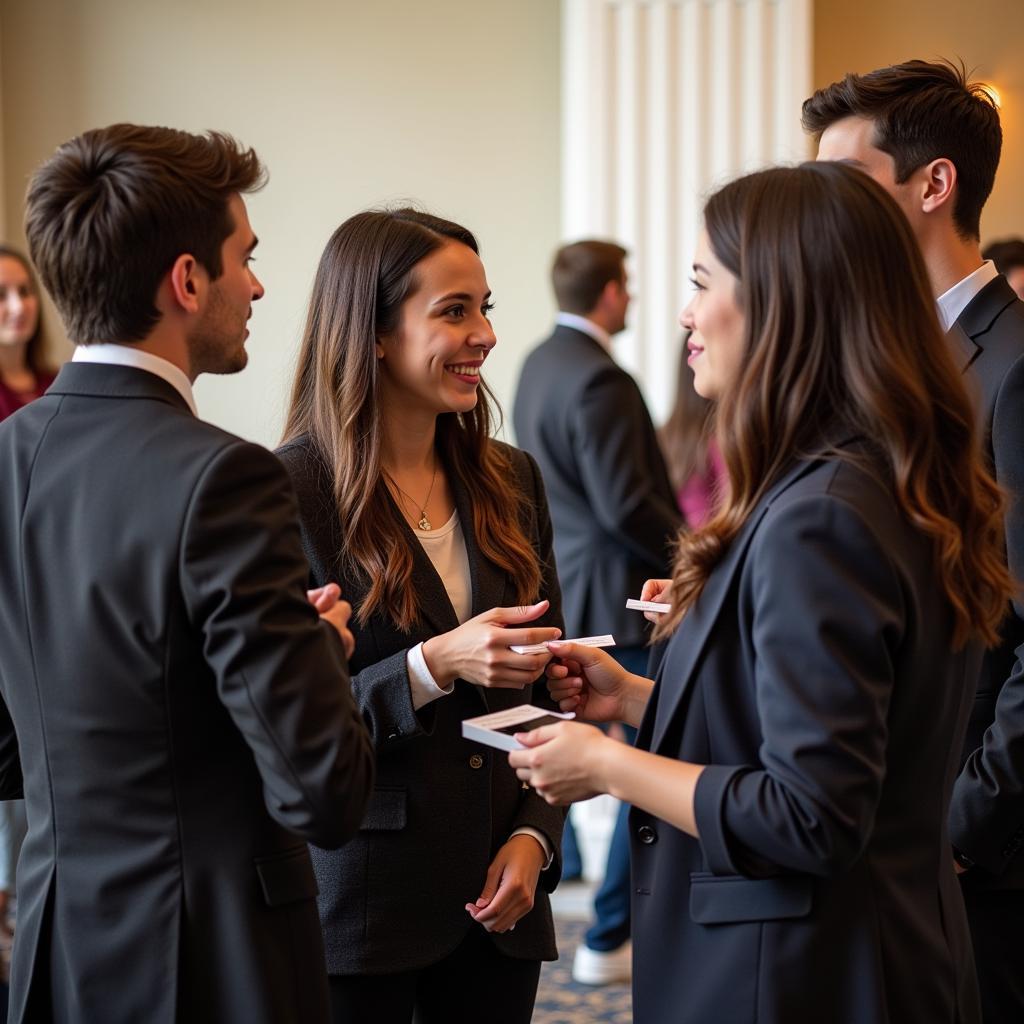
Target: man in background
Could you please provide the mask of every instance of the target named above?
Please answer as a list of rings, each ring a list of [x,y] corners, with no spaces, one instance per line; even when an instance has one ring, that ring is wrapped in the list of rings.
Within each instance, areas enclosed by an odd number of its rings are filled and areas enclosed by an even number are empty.
[[[295,498],[286,473],[274,455],[198,419],[191,385],[200,373],[235,373],[245,366],[250,305],[264,293],[250,266],[256,244],[242,195],[262,185],[264,174],[256,154],[223,136],[115,124],[64,144],[30,181],[25,226],[31,254],[78,350],[45,395],[0,424],[0,798],[25,797],[29,829],[18,869],[18,930],[11,981],[12,1021],[278,1024],[328,1021],[327,982],[314,879],[306,843],[337,847],[357,830],[367,802],[374,755],[350,691],[344,646],[349,610],[334,589],[308,595]]]
[[[669,575],[670,547],[682,522],[651,420],[637,383],[611,356],[611,338],[624,329],[629,301],[624,248],[614,243],[586,240],[559,248],[551,271],[559,311],[553,333],[527,356],[517,388],[513,416],[518,443],[538,460],[548,494],[568,638],[613,633],[617,644],[609,652],[631,672],[647,673],[646,624],[643,615],[625,608],[627,597],[639,597],[644,581]],[[613,833],[604,879],[595,899],[596,919],[577,952],[573,973],[577,981],[599,984],[628,980],[631,971],[628,806],[622,805]]]
[[[1020,298],[1024,299],[1024,239],[1016,237],[993,241],[981,251],[984,259],[993,261],[998,272],[1006,277],[1008,282]]]
[[[928,269],[942,325],[977,397],[992,467],[1008,498],[1005,526],[1008,563],[1014,579],[1024,580],[1024,315],[1024,304],[980,249],[980,215],[994,183],[1003,141],[998,111],[984,87],[969,82],[960,67],[916,60],[861,75],[850,75],[812,95],[803,105],[803,127],[818,138],[818,159],[848,161],[875,179],[897,200],[914,230]],[[950,830],[969,918],[986,1024],[1018,1024],[1024,1020],[1024,847],[1024,670],[1019,660],[1024,642],[1024,605],[1018,597],[1003,626],[1001,645],[985,655],[966,741],[963,767],[953,793]]]

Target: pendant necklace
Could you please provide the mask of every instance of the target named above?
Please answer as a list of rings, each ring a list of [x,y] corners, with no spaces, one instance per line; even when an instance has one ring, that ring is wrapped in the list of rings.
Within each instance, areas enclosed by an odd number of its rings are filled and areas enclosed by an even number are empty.
[[[432,526],[426,514],[426,507],[429,503],[436,477],[437,465],[437,460],[435,455],[433,471],[430,486],[423,504],[419,505],[412,497],[399,486],[390,473],[384,470],[385,474],[398,493],[401,498],[407,498],[414,509],[419,508],[420,516],[416,524],[421,531],[432,531]]]

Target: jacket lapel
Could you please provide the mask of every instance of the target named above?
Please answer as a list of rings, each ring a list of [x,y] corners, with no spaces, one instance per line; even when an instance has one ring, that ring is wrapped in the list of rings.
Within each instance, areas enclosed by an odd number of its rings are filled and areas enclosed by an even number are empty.
[[[744,562],[747,550],[761,521],[775,499],[818,464],[814,459],[795,463],[770,489],[753,511],[725,555],[708,580],[699,598],[680,624],[659,669],[656,691],[652,696],[652,703],[656,706],[649,750],[656,751],[664,738],[668,727],[691,687],[702,655],[737,572]],[[665,672],[671,672],[673,678],[666,683]]]

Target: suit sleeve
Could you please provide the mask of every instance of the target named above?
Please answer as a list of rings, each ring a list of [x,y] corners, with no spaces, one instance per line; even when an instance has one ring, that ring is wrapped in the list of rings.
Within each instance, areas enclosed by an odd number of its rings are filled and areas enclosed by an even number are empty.
[[[295,496],[284,469],[273,454],[240,441],[220,451],[203,472],[190,501],[183,532],[180,559],[183,590],[194,626],[202,632],[205,658],[215,676],[219,697],[251,750],[263,784],[265,803],[272,818],[319,847],[336,847],[357,832],[372,784],[373,756],[366,732],[352,698],[342,646],[332,628],[321,621],[305,595],[308,567],[301,550]]]
[[[617,367],[611,366],[594,376],[585,389],[575,415],[573,443],[578,453],[578,466],[588,504],[601,527],[625,550],[647,565],[655,576],[663,574],[668,563],[670,545],[682,523],[681,515],[671,495],[663,492],[649,470],[652,460],[661,459],[660,451],[647,450],[651,431],[647,429],[648,415],[635,381]]]
[[[543,620],[544,626],[553,626],[564,630],[560,589],[553,546],[553,532],[544,488],[539,469],[532,457],[523,453],[529,472],[524,488],[536,515],[536,528],[535,543],[542,570],[541,598],[550,601],[550,607]],[[522,827],[530,827],[542,833],[547,839],[553,854],[551,865],[541,874],[539,883],[548,893],[553,891],[561,877],[561,839],[567,809],[550,806],[532,788],[523,790],[512,831]],[[528,701],[541,706],[556,707],[547,692],[546,679],[542,679],[533,684]]]
[[[787,870],[826,876],[837,874],[854,861],[871,832],[884,778],[888,707],[894,679],[893,652],[903,631],[904,607],[899,579],[882,547],[856,512],[840,500],[802,499],[767,515],[750,553],[756,707],[763,735],[759,767],[709,765],[698,780],[694,806],[702,847],[713,873],[764,876]]]
[[[1003,872],[1024,844],[1024,655],[1024,644],[1017,647],[1014,668],[999,690],[993,722],[984,735],[982,746],[968,757],[954,788],[950,818],[950,837],[954,846],[982,867],[997,875]],[[1007,372],[994,405],[991,438],[996,479],[1006,493],[1005,537],[1009,569],[1018,586],[1024,581],[1024,432],[1020,410],[1024,409],[1024,357]],[[1010,614],[1015,619],[1004,627],[1019,637],[1024,634],[1024,602],[1018,591]]]

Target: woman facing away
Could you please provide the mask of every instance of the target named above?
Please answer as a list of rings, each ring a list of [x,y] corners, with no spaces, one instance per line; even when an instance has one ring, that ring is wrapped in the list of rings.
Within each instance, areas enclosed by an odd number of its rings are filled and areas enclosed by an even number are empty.
[[[359,836],[337,852],[312,849],[336,1022],[431,1022],[490,1021],[525,1024],[531,1017],[541,961],[557,956],[548,893],[557,882],[563,814],[520,783],[502,754],[461,738],[462,719],[527,703],[551,655],[514,653],[510,644],[540,644],[561,635],[560,601],[546,501],[537,467],[525,453],[491,439],[491,397],[480,371],[496,340],[488,317],[491,295],[474,236],[461,226],[411,209],[356,214],[338,228],[326,246],[316,277],[280,455],[297,486],[305,547],[316,586],[338,581],[354,607],[352,685],[376,746],[378,780]]]
[[[39,291],[32,269],[26,258],[12,248],[0,244],[0,421],[42,394],[55,378],[54,370],[46,363]]]
[[[694,268],[697,293],[683,314],[698,392],[718,402],[718,437],[731,481],[726,503],[702,531],[682,535],[659,635],[670,637],[657,682],[626,673],[601,652],[554,643],[549,685],[563,708],[593,720],[621,719],[641,725],[636,750],[611,743],[594,727],[570,721],[524,736],[529,748],[509,755],[520,776],[556,804],[606,791],[632,804],[635,1021],[681,1024],[937,1024],[980,1020],[969,938],[947,833],[947,808],[983,644],[993,643],[1011,588],[1001,554],[1000,493],[984,468],[969,399],[937,321],[926,272],[909,227],[894,202],[866,176],[845,165],[820,163],[760,172],[731,183],[709,199]]]

